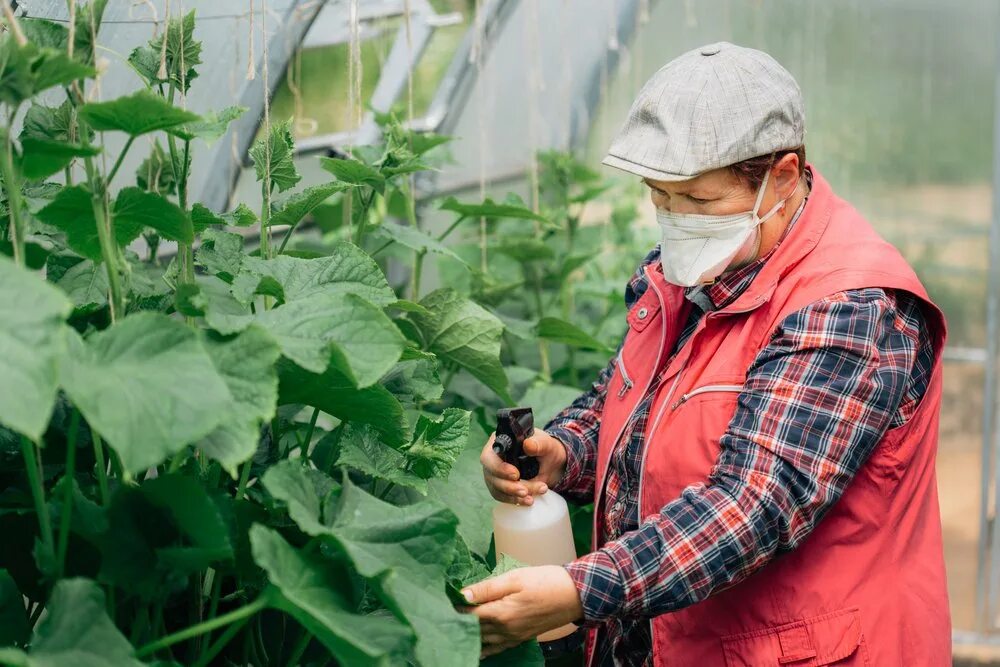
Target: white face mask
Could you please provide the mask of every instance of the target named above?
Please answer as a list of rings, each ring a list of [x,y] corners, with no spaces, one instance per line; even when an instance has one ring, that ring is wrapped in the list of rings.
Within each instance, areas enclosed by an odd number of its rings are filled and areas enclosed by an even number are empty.
[[[672,284],[688,287],[711,282],[724,272],[731,262],[743,252],[749,261],[758,254],[760,241],[759,225],[770,218],[781,209],[786,200],[780,200],[763,216],[757,216],[768,183],[769,171],[765,176],[758,191],[753,209],[747,212],[728,215],[713,215],[683,214],[657,209],[656,214],[662,235],[661,256],[663,273],[666,280]]]

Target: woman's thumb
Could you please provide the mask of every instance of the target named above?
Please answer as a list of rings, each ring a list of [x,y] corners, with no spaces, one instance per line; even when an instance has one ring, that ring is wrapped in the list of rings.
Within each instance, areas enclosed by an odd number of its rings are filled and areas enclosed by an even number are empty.
[[[525,453],[532,456],[539,456],[545,453],[548,448],[544,438],[536,434],[524,440],[523,447]]]

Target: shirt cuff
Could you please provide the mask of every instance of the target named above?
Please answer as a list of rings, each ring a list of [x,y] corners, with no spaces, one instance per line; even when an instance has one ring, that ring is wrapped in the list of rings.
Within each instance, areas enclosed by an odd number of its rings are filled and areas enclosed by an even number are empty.
[[[619,570],[612,558],[601,549],[563,565],[576,585],[584,612],[583,620],[577,624],[586,627],[595,627],[620,614],[625,602],[625,590]]]
[[[585,440],[569,429],[557,427],[545,430],[548,434],[563,444],[566,454],[566,468],[563,476],[558,483],[552,486],[553,490],[565,496],[570,496],[579,502],[592,502],[592,487],[587,484],[586,476],[588,459]]]

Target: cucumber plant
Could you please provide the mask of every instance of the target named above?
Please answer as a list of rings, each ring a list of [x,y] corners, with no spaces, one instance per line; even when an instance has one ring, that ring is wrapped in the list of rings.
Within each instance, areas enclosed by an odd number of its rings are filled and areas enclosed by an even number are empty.
[[[349,158],[322,158],[329,181],[300,188],[289,122],[268,126],[250,151],[263,202],[258,211],[242,203],[222,214],[189,199],[191,157],[245,111],[237,106],[197,115],[177,106],[202,67],[194,13],[171,19],[163,35],[132,50],[127,60],[136,75],[136,92],[109,101],[93,101],[96,38],[106,0],[76,6],[73,25],[23,18],[0,36],[0,141],[0,378],[0,663],[42,666],[81,657],[95,664],[354,664],[476,665],[481,641],[475,617],[456,608],[460,586],[491,574],[489,498],[482,486],[477,453],[491,427],[490,409],[518,400],[557,403],[571,390],[550,381],[578,384],[609,351],[606,321],[618,302],[596,289],[599,319],[590,333],[568,322],[581,312],[570,280],[593,255],[579,249],[579,206],[601,190],[590,174],[575,194],[578,166],[564,156],[546,156],[546,173],[558,177],[540,214],[518,201],[440,204],[455,222],[437,236],[420,228],[411,197],[411,175],[430,168],[444,137],[409,133],[386,117],[382,144],[358,148]],[[301,221],[336,204],[339,224],[318,244],[298,240]],[[465,276],[454,286],[424,291],[420,279],[428,256]],[[514,261],[497,274],[489,261],[470,262],[461,238],[485,229],[479,248]],[[505,271],[531,287],[535,309],[523,313],[497,276]],[[494,659],[499,664],[542,664],[533,641]],[[150,146],[131,183],[119,188],[125,156]],[[384,268],[392,260],[412,269],[404,285],[389,285]],[[555,255],[542,251],[562,235],[567,245]],[[107,151],[111,137],[125,139],[114,155]],[[555,364],[548,358],[550,342],[563,354]]]

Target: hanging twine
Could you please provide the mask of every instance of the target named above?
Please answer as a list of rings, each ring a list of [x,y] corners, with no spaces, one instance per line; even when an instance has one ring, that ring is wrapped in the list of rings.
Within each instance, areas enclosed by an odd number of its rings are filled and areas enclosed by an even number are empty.
[[[10,29],[13,33],[16,41],[18,45],[23,47],[27,44],[27,40],[9,4],[8,0],[2,0],[2,11]]]
[[[360,29],[359,0],[350,0],[350,66],[349,71],[351,91],[350,96],[350,109],[351,117],[350,124],[353,129],[351,143],[353,149],[353,135],[361,125],[363,110],[363,105],[361,97],[362,69]]]
[[[490,87],[485,85],[483,78],[484,65],[483,46],[485,35],[485,20],[483,14],[481,0],[475,0],[475,21],[474,60],[477,73],[477,82],[488,91]],[[484,200],[486,195],[486,160],[487,146],[485,108],[480,108],[478,116],[479,150],[479,192],[480,200]],[[481,270],[485,274],[488,270],[486,217],[480,217],[479,231]],[[481,96],[480,104],[486,101]]]
[[[160,60],[160,64],[157,76],[159,79],[166,80],[168,76],[166,63],[167,45],[169,33],[169,21],[171,13],[170,8],[170,0],[166,0],[165,9],[163,40],[161,48]]]
[[[528,91],[529,103],[528,108],[529,122],[530,178],[532,210],[538,214],[540,210],[540,194],[538,154],[539,147],[538,108],[541,87],[540,82],[539,41],[538,24],[539,20],[537,3],[530,1],[529,6],[531,13],[526,26],[528,33],[526,40],[529,50]],[[533,221],[537,233],[540,228],[539,221]]]
[[[271,150],[270,133],[271,129],[270,114],[270,98],[268,53],[269,43],[266,27],[266,22],[268,14],[267,0],[262,0],[261,24],[263,59],[262,71],[264,91],[264,135],[265,157],[264,205],[270,217],[271,169]],[[270,249],[271,230],[269,223],[262,231],[266,236],[266,248]]]
[[[186,110],[186,70],[184,57],[186,36],[184,32],[185,28],[183,19],[184,13],[184,9],[183,0],[181,0],[180,13],[181,19],[179,23],[180,27],[180,46],[179,50],[180,60],[180,82],[181,108]]]
[[[249,19],[249,43],[248,66],[246,76],[246,80],[253,81],[256,77],[254,41],[254,0],[250,0]]]
[[[69,0],[69,17],[68,28],[67,51],[68,58],[72,59],[74,50],[75,42],[76,7],[76,0]]]

